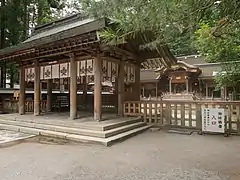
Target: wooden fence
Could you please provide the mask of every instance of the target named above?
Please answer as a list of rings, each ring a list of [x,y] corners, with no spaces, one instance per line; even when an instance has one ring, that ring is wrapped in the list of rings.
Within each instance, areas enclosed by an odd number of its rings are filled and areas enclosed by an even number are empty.
[[[55,111],[64,111],[68,110],[69,112],[69,102],[68,95],[66,94],[54,94],[53,97],[52,106],[52,110]],[[117,106],[117,99],[115,94],[103,94],[102,97],[102,107],[104,111],[109,112],[116,112]],[[18,106],[19,104],[18,100],[11,99],[11,101],[8,97],[8,99],[4,100],[1,105],[4,107],[0,107],[0,111],[2,111],[6,113],[17,113],[19,108]],[[82,110],[86,110],[84,105],[87,104],[87,106],[86,106],[88,110],[93,111],[94,103],[94,96],[91,94],[87,96],[87,100],[88,101],[84,102],[83,95],[78,95],[77,97],[78,105],[78,109]],[[25,112],[33,112],[34,110],[34,101],[32,96],[30,100],[25,100]],[[40,108],[41,112],[46,112],[47,103],[46,98],[45,96],[40,102]],[[59,98],[56,97],[61,97]]]
[[[25,112],[34,112],[34,101],[32,100],[29,100],[25,101]],[[46,100],[42,100],[41,102],[40,100],[40,111],[42,112],[46,112],[47,104]]]
[[[167,101],[128,101],[124,103],[124,114],[127,116],[137,116],[141,115],[146,123],[153,124],[157,124],[157,125],[174,127],[195,129],[200,130],[202,127],[202,119],[201,108],[222,108],[225,110],[225,114],[226,130],[232,133],[236,133],[240,134],[240,101],[235,101],[231,102],[225,101],[219,102],[221,101]]]
[[[17,100],[6,100],[8,101],[3,101],[3,112],[8,113],[18,113],[19,109],[19,101]],[[26,100],[25,103],[25,112],[34,112],[34,101],[32,100]],[[40,108],[41,112],[46,112],[46,100],[42,100],[41,102],[40,100]]]

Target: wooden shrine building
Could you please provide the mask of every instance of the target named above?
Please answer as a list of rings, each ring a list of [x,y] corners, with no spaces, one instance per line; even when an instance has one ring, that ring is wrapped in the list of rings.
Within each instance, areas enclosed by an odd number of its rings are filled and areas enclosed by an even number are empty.
[[[217,73],[222,71],[220,63],[206,63],[204,57],[199,55],[192,55],[190,56],[177,57],[178,60],[177,63],[173,64],[169,67],[149,67],[148,63],[153,63],[148,60],[142,63],[141,76],[141,96],[146,99],[150,97],[153,98],[157,97],[163,99],[172,99],[193,100],[195,96],[196,99],[210,100],[214,99],[223,100],[232,99],[233,87],[222,87],[221,90],[216,90],[215,87],[214,77],[215,77]]]
[[[0,50],[0,60],[19,64],[20,74],[20,87],[19,110],[20,115],[25,114],[25,92],[26,86],[31,82],[34,86],[34,115],[38,116],[41,112],[41,87],[43,83],[47,83],[47,111],[51,111],[52,105],[52,92],[53,82],[58,81],[62,85],[68,86],[70,98],[70,118],[73,119],[77,118],[77,111],[78,103],[77,92],[82,89],[86,94],[86,84],[92,83],[94,87],[94,119],[98,121],[102,118],[102,84],[108,82],[113,84],[116,88],[116,99],[118,106],[118,114],[123,116],[123,108],[124,100],[139,100],[140,96],[140,64],[147,59],[157,58],[159,63],[166,66],[170,65],[176,61],[169,51],[167,47],[163,47],[159,50],[142,50],[138,47],[143,43],[140,39],[131,40],[114,46],[109,46],[103,43],[99,34],[100,31],[107,27],[111,27],[113,23],[104,18],[94,19],[78,14],[72,16],[58,20],[54,22],[37,27],[30,38],[16,46]],[[124,83],[131,90],[128,90],[131,95],[125,96]]]

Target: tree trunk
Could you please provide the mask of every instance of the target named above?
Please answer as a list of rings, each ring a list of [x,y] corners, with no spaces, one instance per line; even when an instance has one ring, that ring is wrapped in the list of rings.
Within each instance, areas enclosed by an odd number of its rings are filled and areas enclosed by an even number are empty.
[[[6,6],[6,2],[5,0],[1,0],[1,9],[0,13],[1,11],[0,17],[1,15],[0,24],[0,49],[1,49],[5,48],[6,42],[5,43],[6,37],[5,38],[6,24],[6,12],[5,10]],[[1,79],[0,86],[1,88],[5,88],[6,86],[6,63],[4,62],[2,62],[1,67]]]
[[[14,73],[13,68],[15,67],[9,67],[11,68],[9,73],[10,83],[9,82],[10,88],[14,88]]]
[[[5,36],[6,24],[5,20],[6,16],[5,12],[6,14],[5,7],[6,9],[6,4],[5,0],[1,0],[1,9],[0,13],[1,11],[0,18],[1,16],[0,24],[1,28],[0,26],[0,37],[1,35],[0,40],[0,49],[3,49],[5,46]]]
[[[24,7],[23,11],[24,9],[23,18],[24,29],[23,36],[23,40],[26,40],[28,38],[29,34],[29,17],[28,8],[28,4],[26,0],[23,1],[24,5]]]

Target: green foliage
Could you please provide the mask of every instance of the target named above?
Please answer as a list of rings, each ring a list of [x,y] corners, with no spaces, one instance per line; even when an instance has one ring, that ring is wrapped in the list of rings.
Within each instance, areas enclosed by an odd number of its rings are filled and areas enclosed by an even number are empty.
[[[239,89],[240,71],[240,28],[239,26],[240,20],[238,19],[235,20],[236,16],[234,16],[231,20],[228,16],[227,18],[223,18],[219,21],[215,18],[215,25],[213,22],[213,18],[211,23],[202,23],[200,27],[195,34],[195,44],[200,53],[206,56],[208,62],[218,62],[222,64],[222,71],[225,73],[219,73],[215,78],[216,84],[217,84],[216,88],[219,89],[223,86],[231,86]]]
[[[90,12],[90,14],[96,17],[109,17],[118,23],[118,26],[113,31],[108,29],[104,31],[104,37],[108,42],[129,40],[133,39],[141,34],[144,40],[143,47],[150,47],[159,46],[167,44],[171,47],[173,52],[178,55],[183,54],[191,54],[195,52],[191,45],[191,35],[195,28],[195,23],[200,17],[204,9],[201,11],[197,9],[198,5],[207,6],[213,3],[207,1],[203,2],[199,0],[184,0],[180,1],[170,0],[166,1],[152,0],[148,1],[144,0],[103,0],[99,1],[91,0],[85,0],[83,6],[86,12]],[[144,37],[145,33],[151,34],[151,39]],[[195,15],[190,15],[190,12]]]
[[[202,24],[195,34],[195,44],[200,53],[201,53],[206,56],[208,61],[211,62],[223,62],[240,61],[240,47],[238,34],[240,33],[240,27],[239,29],[237,25],[238,23],[236,22],[233,24],[226,25],[226,27],[222,28],[216,32],[216,26],[212,27],[208,24]],[[217,33],[218,35],[215,34]]]
[[[92,15],[96,17],[109,17],[119,24],[113,28],[104,30],[102,36],[105,42],[110,44],[114,44],[125,41],[130,41],[140,36],[145,41],[139,46],[152,48],[167,44],[175,55],[184,55],[191,54],[198,52],[206,56],[208,62],[218,62],[222,63],[222,68],[225,73],[220,74],[216,77],[217,87],[227,85],[238,86],[240,77],[240,68],[238,63],[232,63],[240,60],[240,40],[239,38],[240,30],[239,26],[240,22],[240,0],[223,0],[219,1],[211,0],[151,0],[102,0],[98,1],[94,0],[83,0],[83,8]],[[150,37],[145,34],[150,34]]]
[[[60,10],[63,9],[65,4],[60,0],[37,0],[37,2],[36,2],[38,6],[37,7],[37,25],[44,24],[45,24],[54,20],[55,18],[54,13],[54,9]]]

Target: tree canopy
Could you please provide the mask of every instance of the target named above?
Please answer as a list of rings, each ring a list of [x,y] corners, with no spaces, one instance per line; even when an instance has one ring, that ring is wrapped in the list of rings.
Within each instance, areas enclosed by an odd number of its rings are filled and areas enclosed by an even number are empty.
[[[96,17],[100,17],[105,16],[114,19],[119,25],[114,29],[108,29],[102,32],[102,37],[108,42],[130,39],[134,38],[138,33],[143,34],[147,32],[151,32],[153,36],[151,39],[145,39],[145,43],[142,47],[152,47],[160,46],[167,44],[170,48],[173,54],[177,56],[198,53],[204,55],[208,62],[218,62],[222,63],[223,73],[217,75],[216,79],[217,87],[225,85],[238,86],[240,78],[240,65],[235,61],[240,61],[240,38],[239,34],[240,30],[239,24],[240,20],[240,0],[231,0],[233,1],[223,0],[219,1],[215,0],[152,0],[102,0],[98,1],[92,0],[84,0],[84,7],[87,12]]]
[[[194,36],[194,43],[198,51],[206,57],[206,61],[211,62],[218,62],[222,64],[223,71],[220,73],[218,73],[215,79],[217,85],[216,88],[218,89],[224,86],[231,86],[239,90],[240,82],[240,27],[240,11],[238,10],[240,6],[240,1],[231,1],[229,2],[225,1],[221,1],[218,6],[214,7],[211,14],[208,14],[207,18],[203,19],[199,25],[199,27]]]
[[[236,0],[230,2],[228,1],[202,0],[161,0],[163,1],[155,0],[102,0],[98,1],[94,0],[83,0],[83,6],[86,12],[96,17],[108,17],[113,19],[120,25],[114,30],[106,30],[103,34],[107,41],[114,39],[117,40],[127,38],[134,38],[135,34],[142,33],[151,32],[154,37],[152,41],[146,40],[145,46],[150,46],[161,45],[166,43],[172,48],[172,52],[176,55],[196,53],[196,48],[192,44],[192,40],[194,33],[199,27],[200,23],[203,21],[219,21],[226,17],[234,19],[237,19],[239,12],[237,7],[240,3]]]

